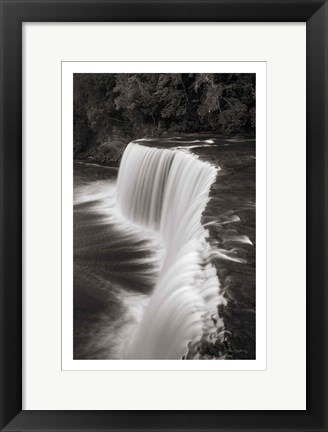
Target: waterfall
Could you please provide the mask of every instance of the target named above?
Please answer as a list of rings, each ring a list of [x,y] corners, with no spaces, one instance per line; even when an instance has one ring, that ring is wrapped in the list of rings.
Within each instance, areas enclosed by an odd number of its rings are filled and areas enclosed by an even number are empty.
[[[147,229],[158,232],[163,249],[163,256],[159,277],[141,321],[137,326],[134,333],[126,343],[124,350],[124,359],[180,359],[197,353],[197,345],[204,340],[215,341],[219,330],[223,330],[223,324],[218,315],[217,306],[224,302],[220,292],[219,282],[215,268],[211,262],[211,248],[207,240],[208,233],[201,223],[201,216],[208,202],[210,188],[216,178],[216,168],[210,164],[199,160],[196,156],[176,150],[160,149],[147,147],[131,142],[125,150],[121,163],[117,183],[117,200],[122,216],[132,223],[143,226]]]

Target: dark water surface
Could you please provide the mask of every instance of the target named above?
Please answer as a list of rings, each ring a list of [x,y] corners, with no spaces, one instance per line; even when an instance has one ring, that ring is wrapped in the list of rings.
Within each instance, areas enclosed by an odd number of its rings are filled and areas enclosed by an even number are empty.
[[[141,316],[157,277],[160,249],[156,238],[145,236],[135,226],[132,230],[117,214],[115,195],[115,182],[118,170],[114,168],[76,161],[74,167],[74,358],[119,358],[120,345],[125,338],[129,337],[133,325]],[[208,227],[210,244],[219,249],[213,262],[216,267],[222,289],[228,305],[220,307],[220,314],[224,320],[226,335],[223,348],[209,347],[208,355],[222,357],[232,359],[255,359],[255,140],[236,140],[195,135],[180,137],[140,140],[140,144],[162,148],[178,148],[182,151],[189,151],[219,167],[217,179],[211,190],[211,199],[203,215],[203,223]]]

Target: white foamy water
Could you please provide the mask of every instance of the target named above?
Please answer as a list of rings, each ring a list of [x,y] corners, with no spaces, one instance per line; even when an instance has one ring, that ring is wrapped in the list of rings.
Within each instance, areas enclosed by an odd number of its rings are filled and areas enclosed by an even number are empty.
[[[79,219],[79,235],[76,239],[75,249],[76,261],[79,255],[80,266],[76,263],[75,282],[81,304],[81,280],[86,285],[90,302],[98,292],[104,307],[102,312],[97,313],[97,321],[88,323],[87,330],[88,338],[80,349],[80,355],[95,358],[123,359],[125,344],[142,318],[146,306],[149,300],[148,289],[144,292],[140,291],[140,281],[149,286],[154,286],[158,278],[158,273],[162,255],[159,235],[156,231],[147,229],[124,218],[118,208],[116,197],[116,180],[100,180],[75,187],[74,194],[75,218],[78,213],[83,217]],[[99,249],[105,256],[109,254],[110,265],[106,266],[106,278],[101,271],[101,257],[99,257]],[[107,312],[106,305],[108,301],[112,302],[118,310],[114,317],[111,309]],[[127,282],[122,281],[122,275],[132,275]],[[84,227],[83,216],[88,218]],[[95,228],[103,227],[98,234]],[[84,330],[81,335],[86,335]],[[92,232],[87,231],[91,228]]]
[[[208,163],[202,162],[193,155],[174,150],[149,148],[131,142],[125,150],[119,171],[117,186],[117,196],[118,204],[124,218],[133,223],[158,233],[163,249],[163,256],[157,283],[140,321],[126,342],[123,357],[134,359],[180,359],[189,354],[197,351],[197,344],[203,340],[215,340],[219,331],[223,329],[223,324],[217,313],[217,306],[226,302],[220,294],[220,287],[215,267],[211,263],[212,250],[207,241],[208,234],[201,222],[201,216],[208,202],[210,188],[216,178],[217,169]]]
[[[210,147],[213,145],[210,143],[208,144],[198,144],[192,145],[186,146],[188,145],[178,146],[174,147],[174,149],[177,149],[185,151],[190,151],[192,149],[208,147]],[[206,141],[207,142],[211,140]]]

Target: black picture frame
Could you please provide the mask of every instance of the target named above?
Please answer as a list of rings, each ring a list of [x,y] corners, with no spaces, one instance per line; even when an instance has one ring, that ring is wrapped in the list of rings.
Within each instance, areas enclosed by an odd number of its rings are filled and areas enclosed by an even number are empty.
[[[1,354],[0,358],[1,410],[0,426],[3,431],[185,431],[323,431],[328,431],[327,367],[328,329],[327,322],[327,184],[327,126],[328,120],[327,99],[328,53],[328,0],[178,0],[174,2],[137,0],[112,1],[108,0],[45,0],[41,1],[25,0],[1,0],[1,236],[1,329]],[[306,91],[307,101],[307,187],[307,280],[307,409],[303,411],[22,411],[22,22],[132,22],[306,22],[307,32]]]

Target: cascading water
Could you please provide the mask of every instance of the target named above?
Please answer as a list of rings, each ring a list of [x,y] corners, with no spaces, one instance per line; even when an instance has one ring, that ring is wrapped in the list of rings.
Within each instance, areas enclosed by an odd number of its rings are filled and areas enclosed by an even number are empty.
[[[134,333],[126,342],[122,356],[127,359],[179,359],[196,355],[198,343],[204,340],[215,340],[219,331],[223,329],[223,323],[217,312],[218,305],[224,303],[215,267],[210,263],[211,247],[206,241],[208,233],[201,222],[201,217],[209,199],[209,191],[216,177],[216,168],[208,163],[202,162],[193,155],[174,150],[152,148],[130,143],[125,150],[120,166],[117,184],[117,200],[122,215],[129,221],[159,233],[164,252],[158,280],[142,318]]]

